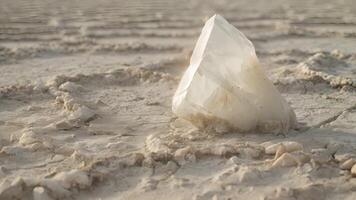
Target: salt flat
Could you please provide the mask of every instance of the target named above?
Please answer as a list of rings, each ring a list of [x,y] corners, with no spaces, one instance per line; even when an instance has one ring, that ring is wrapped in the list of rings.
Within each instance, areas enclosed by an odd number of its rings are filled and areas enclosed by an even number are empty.
[[[352,176],[351,169],[356,153],[356,97],[355,93],[356,61],[356,7],[352,0],[338,1],[321,0],[267,1],[248,0],[232,1],[174,0],[122,1],[105,0],[97,1],[74,1],[15,0],[0,2],[0,199],[219,199],[286,199],[290,200],[313,199],[355,199],[356,178]],[[245,33],[254,44],[259,58],[269,77],[296,112],[299,126],[285,134],[237,133],[217,134],[197,130],[171,113],[171,101],[180,79],[188,64],[191,53],[205,21],[215,13],[222,15],[231,23]],[[299,144],[294,150],[289,144]]]

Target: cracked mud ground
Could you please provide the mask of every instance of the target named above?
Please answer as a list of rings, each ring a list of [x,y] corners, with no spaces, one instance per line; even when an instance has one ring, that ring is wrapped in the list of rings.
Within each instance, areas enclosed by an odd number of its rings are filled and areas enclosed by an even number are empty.
[[[259,1],[255,0],[225,1],[160,1],[109,1],[30,1],[15,0],[0,2],[0,199],[104,199],[251,199],[282,200],[356,199],[356,168],[352,170],[356,160],[356,7],[352,0],[338,1],[321,0],[307,1]],[[222,135],[197,130],[188,123],[176,118],[171,111],[171,100],[180,78],[188,63],[190,54],[205,20],[215,13],[219,13],[248,36],[255,45],[258,56],[270,79],[295,110],[300,126],[284,135],[252,133],[248,134],[230,133]]]

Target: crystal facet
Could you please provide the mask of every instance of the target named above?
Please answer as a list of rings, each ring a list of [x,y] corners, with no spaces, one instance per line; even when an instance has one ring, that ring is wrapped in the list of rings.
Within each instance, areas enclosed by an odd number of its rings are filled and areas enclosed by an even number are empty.
[[[268,78],[259,63],[253,44],[247,39],[245,35],[219,15],[213,15],[206,23],[197,42],[190,60],[190,64],[183,76],[173,98],[172,108],[174,113],[180,117],[189,121],[194,125],[200,128],[209,128],[219,132],[231,130],[235,130],[243,132],[251,131],[272,132],[285,132],[296,125],[296,120],[295,113]]]

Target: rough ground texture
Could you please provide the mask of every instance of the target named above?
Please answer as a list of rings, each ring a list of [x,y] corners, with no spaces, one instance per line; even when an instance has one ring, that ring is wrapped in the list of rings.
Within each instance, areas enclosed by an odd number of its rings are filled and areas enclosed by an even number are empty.
[[[47,200],[52,199],[214,199],[314,200],[323,199],[356,199],[356,165],[356,106],[356,7],[353,0],[335,1],[316,0],[274,1],[241,0],[237,1],[189,0],[109,1],[87,1],[4,0],[0,4],[0,200],[23,199]],[[299,123],[298,128],[283,135],[252,133],[248,134],[230,133],[221,135],[197,130],[188,123],[176,118],[171,112],[171,99],[182,73],[187,65],[190,54],[204,21],[215,12],[221,14],[248,36],[255,45],[258,55],[270,78],[295,110]]]

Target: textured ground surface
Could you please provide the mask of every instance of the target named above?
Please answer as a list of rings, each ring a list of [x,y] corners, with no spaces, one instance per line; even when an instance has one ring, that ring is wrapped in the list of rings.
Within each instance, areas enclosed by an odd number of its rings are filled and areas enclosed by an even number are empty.
[[[172,0],[126,1],[87,1],[3,0],[0,4],[0,199],[106,199],[250,199],[281,200],[356,199],[356,178],[352,177],[351,168],[356,161],[356,137],[356,6],[352,0],[334,1],[317,0],[309,1],[258,1],[254,0],[226,1],[176,1]],[[221,135],[196,130],[187,123],[176,118],[171,112],[171,99],[179,80],[187,65],[190,54],[205,20],[215,13],[219,13],[246,34],[255,45],[258,55],[270,78],[295,110],[300,126],[285,135],[262,134],[256,133],[246,134],[232,133]]]

